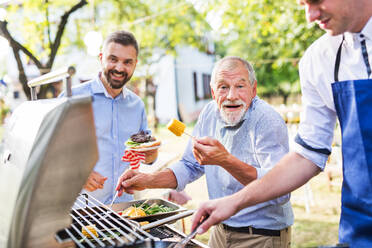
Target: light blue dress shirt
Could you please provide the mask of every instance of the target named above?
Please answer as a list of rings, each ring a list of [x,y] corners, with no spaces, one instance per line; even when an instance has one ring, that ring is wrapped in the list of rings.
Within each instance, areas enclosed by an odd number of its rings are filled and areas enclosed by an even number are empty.
[[[93,108],[99,154],[99,158],[94,168],[95,171],[108,178],[104,184],[104,188],[88,193],[100,201],[105,204],[110,204],[115,193],[115,189],[117,181],[120,176],[128,167],[130,163],[121,161],[123,155],[126,147],[123,143],[133,134],[143,130],[147,130],[147,119],[143,101],[135,94],[127,88],[123,88],[123,93],[114,98],[108,93],[98,76],[96,79],[72,88],[72,95],[89,95],[93,97]],[[133,196],[129,194],[123,194],[123,196],[116,198],[115,203],[133,200]]]
[[[242,161],[255,167],[259,178],[266,174],[289,150],[287,128],[281,116],[271,107],[265,102],[256,96],[253,100],[251,105],[243,118],[242,122],[235,126],[228,126],[220,117],[218,106],[215,101],[209,103],[203,110],[193,131],[193,135],[197,137],[209,136],[215,138],[221,142],[230,153]],[[181,160],[170,167],[173,171],[177,179],[178,184],[177,189],[179,191],[184,189],[187,184],[199,178],[205,173],[208,191],[210,200],[230,195],[245,187],[223,168],[215,165],[199,165],[192,153],[192,145],[190,140]],[[257,228],[280,230],[293,224],[293,215],[291,205],[289,201],[290,195],[289,194],[279,198],[243,209],[235,215],[222,223],[235,227],[250,226]]]

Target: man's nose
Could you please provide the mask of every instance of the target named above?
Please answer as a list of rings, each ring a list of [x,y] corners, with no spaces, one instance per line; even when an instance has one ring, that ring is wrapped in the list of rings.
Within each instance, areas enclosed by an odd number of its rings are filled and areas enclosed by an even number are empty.
[[[126,71],[126,67],[124,63],[118,63],[115,65],[115,69],[120,72]]]
[[[237,99],[238,98],[238,94],[237,89],[236,89],[233,87],[231,87],[228,93],[227,98],[227,99],[232,101]]]
[[[306,18],[309,23],[313,22],[319,19],[320,17],[321,12],[319,6],[312,4],[307,4],[305,8],[306,14]]]

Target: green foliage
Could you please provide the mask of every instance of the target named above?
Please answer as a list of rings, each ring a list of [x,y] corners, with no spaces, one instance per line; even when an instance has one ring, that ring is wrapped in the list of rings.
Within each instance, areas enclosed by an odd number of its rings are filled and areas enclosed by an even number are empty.
[[[159,58],[154,58],[154,48],[163,54],[174,53],[176,46],[184,44],[193,46],[205,51],[204,34],[211,30],[203,15],[194,9],[193,4],[186,0],[171,1],[167,0],[88,0],[88,4],[71,15],[68,21],[57,55],[62,54],[73,48],[85,49],[84,38],[86,33],[93,30],[101,32],[104,38],[110,32],[121,29],[126,29],[134,33],[140,44],[140,60],[142,64],[150,63]],[[49,59],[51,42],[56,35],[61,16],[79,1],[75,0],[67,2],[62,0],[25,0],[18,4],[11,4],[6,7],[8,15],[7,20],[11,35],[33,54],[43,63]]]
[[[270,0],[259,0],[241,1],[233,0],[225,1],[215,0],[209,2],[209,11],[219,12],[221,20],[221,25],[217,33],[218,42],[223,44],[217,45],[217,52],[220,56],[231,55],[238,55],[253,63],[257,74],[259,94],[264,95],[283,94],[287,94],[299,91],[298,72],[298,61],[307,47],[324,32],[314,25],[310,25],[306,23],[304,10],[295,1],[291,0],[276,1]]]
[[[110,1],[96,1],[97,10],[103,9],[103,6],[108,6],[105,11],[97,11],[96,19],[99,20],[104,36],[108,33],[118,29],[127,29],[134,33],[140,44],[140,63],[151,63],[158,58],[153,58],[154,49],[161,50],[164,54],[171,53],[175,53],[175,48],[179,45],[190,45],[205,51],[204,42],[203,43],[204,34],[210,30],[210,28],[203,15],[195,10],[194,6],[189,2],[185,0],[170,1],[168,0],[155,0],[139,1],[123,0],[121,1],[114,0]]]
[[[252,62],[256,69],[259,86],[259,94],[265,96],[277,94],[286,95],[299,91],[298,62],[306,48],[323,33],[316,25],[310,25],[306,23],[304,11],[294,0],[275,1],[271,0],[251,0],[247,1],[229,0],[210,0],[206,1],[188,0],[89,0],[88,4],[71,15],[68,21],[57,55],[64,53],[69,49],[74,48],[85,49],[83,38],[88,31],[100,31],[104,37],[110,32],[120,29],[127,29],[134,33],[140,44],[140,65],[150,64],[159,59],[162,54],[175,54],[175,48],[180,45],[190,45],[198,48],[202,51],[206,51],[205,35],[212,32],[211,28],[206,20],[207,16],[215,16],[221,23],[219,27],[214,30],[214,37],[217,57],[228,55],[238,55]],[[50,45],[56,35],[61,16],[79,1],[75,0],[67,2],[62,0],[25,0],[18,4],[11,4],[7,6],[8,16],[8,27],[13,37],[33,53],[41,62],[45,63],[50,55]]]

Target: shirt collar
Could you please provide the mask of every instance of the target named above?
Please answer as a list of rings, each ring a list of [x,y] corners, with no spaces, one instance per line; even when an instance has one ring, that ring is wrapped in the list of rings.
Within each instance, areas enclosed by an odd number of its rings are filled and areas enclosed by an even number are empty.
[[[112,98],[112,97],[107,91],[103,84],[103,83],[100,78],[100,76],[102,72],[99,72],[97,77],[95,81],[93,82],[92,87],[93,94],[102,94],[102,93],[108,98]],[[127,91],[125,85],[122,90],[122,97],[124,100],[127,95]],[[120,95],[117,96],[120,97]]]
[[[354,42],[360,42],[362,38],[361,39],[360,34],[363,34],[366,40],[372,40],[372,15],[366,24],[361,31],[362,32],[357,33],[353,33],[347,32],[344,34],[346,43],[349,44],[354,44]]]
[[[369,20],[362,30],[361,32],[365,37],[367,39],[372,40],[372,15]]]

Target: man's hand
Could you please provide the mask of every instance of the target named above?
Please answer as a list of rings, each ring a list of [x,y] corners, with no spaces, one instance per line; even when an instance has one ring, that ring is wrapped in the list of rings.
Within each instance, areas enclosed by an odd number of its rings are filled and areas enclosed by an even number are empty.
[[[230,154],[225,148],[218,140],[208,137],[205,137],[201,138],[194,138],[193,141],[193,152],[194,156],[200,165],[220,165],[220,166],[224,165],[229,158]]]
[[[191,230],[194,230],[202,218],[207,218],[199,227],[197,233],[200,234],[204,233],[213,225],[215,225],[229,218],[237,212],[238,208],[234,204],[236,201],[232,199],[233,196],[226,197],[208,201],[203,203],[199,208],[196,213],[194,213],[192,222],[192,226]]]
[[[190,200],[193,199],[188,195],[184,191],[178,192],[175,190],[171,190],[167,195],[167,200],[171,201],[172,202],[176,203],[180,205],[184,205],[185,204]]]
[[[139,172],[136,170],[128,169],[122,174],[118,180],[116,188],[119,197],[125,192],[129,194],[133,194],[135,190],[140,191],[146,189],[148,180],[151,180],[149,174]]]
[[[98,172],[92,171],[83,187],[86,190],[90,192],[92,192],[98,189],[102,189],[106,180],[107,180],[107,177],[104,177],[100,174]]]

